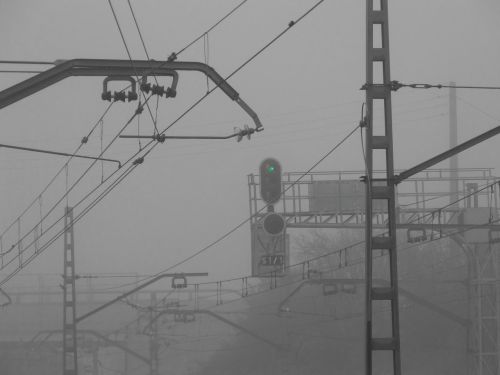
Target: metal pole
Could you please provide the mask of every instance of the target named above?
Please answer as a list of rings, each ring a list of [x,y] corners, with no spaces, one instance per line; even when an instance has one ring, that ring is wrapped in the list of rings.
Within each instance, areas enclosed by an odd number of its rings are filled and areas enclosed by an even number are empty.
[[[150,295],[150,319],[151,323],[150,344],[150,375],[158,375],[159,371],[159,360],[158,335],[158,327],[157,320],[155,314],[155,308],[157,305],[157,300],[156,293],[152,292]]]
[[[73,209],[69,207],[65,207],[64,234],[64,263],[63,282],[62,286],[63,290],[63,375],[78,375],[77,352],[76,308],[75,273],[74,248],[73,215]]]

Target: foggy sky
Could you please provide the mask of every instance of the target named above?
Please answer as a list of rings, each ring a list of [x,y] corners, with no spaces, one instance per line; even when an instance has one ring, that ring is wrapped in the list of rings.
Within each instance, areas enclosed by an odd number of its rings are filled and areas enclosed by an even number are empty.
[[[159,146],[136,170],[76,226],[77,273],[155,273],[196,252],[234,227],[249,216],[247,174],[258,173],[259,162],[270,155],[280,160],[285,172],[307,170],[358,124],[364,92],[359,90],[365,79],[365,1],[328,0],[228,81],[261,118],[266,131],[254,135],[250,141],[171,141]],[[498,38],[500,34],[500,4],[493,0],[399,0],[390,2],[391,79],[407,83],[420,83],[500,86]],[[5,0],[0,1],[0,42],[3,60],[53,60],[77,58],[128,58],[107,1]],[[108,104],[101,100],[102,78],[70,78],[0,111],[1,143],[72,153]],[[250,1],[209,34],[209,64],[225,77],[313,5],[314,1],[294,0]],[[393,110],[396,168],[408,168],[448,148],[448,91],[403,89],[393,94]],[[240,1],[156,1],[132,1],[151,58],[161,61],[197,37]],[[0,149],[1,229],[5,228],[36,197],[64,162],[64,158]],[[250,229],[248,223],[225,240],[177,270],[188,272],[209,272],[212,280],[249,274],[250,270]],[[227,135],[252,120],[233,102],[218,90],[170,130],[170,134]],[[500,124],[500,91],[458,90],[459,142]],[[161,130],[206,92],[206,80],[201,74],[181,73],[176,99],[160,99],[158,126]],[[364,170],[360,138],[358,133],[315,170]],[[461,155],[460,167],[492,167],[499,175],[498,139],[492,139]],[[126,2],[113,1],[133,59],[146,58]],[[62,273],[62,243],[61,239],[29,266],[27,273]],[[104,140],[109,140],[136,109],[136,103],[117,103],[104,121]],[[137,141],[119,140],[106,156],[123,160],[138,148]],[[205,61],[202,39],[180,56],[179,61]],[[24,74],[0,74],[1,90],[28,77]],[[80,153],[93,155],[100,150],[99,132]],[[146,110],[141,117],[141,134],[152,135],[153,128]],[[74,179],[89,163],[80,161],[70,164],[69,179]],[[79,192],[84,192],[101,178],[100,166]],[[54,189],[54,196],[64,193],[65,181],[62,177]],[[136,120],[125,134],[138,133]],[[70,206],[78,199],[76,193],[69,196]],[[156,99],[150,102],[155,109]]]

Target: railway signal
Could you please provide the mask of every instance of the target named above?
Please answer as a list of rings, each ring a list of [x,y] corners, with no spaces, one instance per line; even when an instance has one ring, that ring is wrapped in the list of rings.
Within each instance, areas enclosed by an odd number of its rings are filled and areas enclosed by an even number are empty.
[[[272,158],[266,158],[261,162],[260,167],[260,187],[261,199],[268,204],[273,204],[279,201],[281,197],[282,190],[281,175],[281,165],[276,159]]]

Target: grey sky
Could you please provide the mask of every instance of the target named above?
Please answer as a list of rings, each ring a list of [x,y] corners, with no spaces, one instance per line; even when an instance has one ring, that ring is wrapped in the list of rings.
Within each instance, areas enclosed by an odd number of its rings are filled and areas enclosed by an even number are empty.
[[[258,172],[259,161],[268,156],[279,158],[285,171],[305,171],[358,124],[364,93],[359,89],[364,82],[364,1],[328,0],[229,81],[245,101],[258,113],[266,129],[248,141],[174,141],[159,145],[145,162],[76,226],[77,272],[127,272],[150,273],[160,271],[213,241],[248,216],[248,192],[246,174]],[[466,85],[500,85],[498,38],[500,34],[500,2],[492,0],[399,0],[390,2],[391,78],[406,83],[456,83]],[[80,58],[128,58],[107,1],[1,0],[0,5],[0,43],[4,60],[44,60]],[[2,130],[1,143],[72,152],[108,104],[100,99],[102,78],[71,78],[0,111]],[[225,77],[315,3],[302,0],[251,0],[209,35],[209,64]],[[396,168],[407,168],[445,149],[448,143],[448,91],[402,89],[393,95]],[[201,34],[239,1],[147,1],[132,1],[150,56],[160,61]],[[59,158],[0,149],[0,190],[1,229],[10,224],[48,182],[65,161]],[[218,91],[171,129],[171,134],[225,135],[251,121],[236,105]],[[248,223],[229,238],[178,270],[210,272],[212,279],[249,274],[250,248]],[[459,91],[459,140],[465,140],[500,123],[500,91]],[[206,91],[206,81],[200,74],[181,74],[176,99],[160,99],[158,128],[163,129]],[[359,133],[323,163],[316,170],[363,170]],[[498,139],[493,139],[464,154],[460,164],[465,167],[492,167],[499,174]],[[113,1],[133,59],[146,58],[126,2]],[[135,110],[136,103],[117,103],[104,121],[104,141],[109,140]],[[62,245],[57,241],[27,272],[61,272]],[[107,157],[124,159],[139,147],[136,141],[119,140]],[[205,61],[202,40],[182,54],[178,60]],[[69,204],[101,179],[100,166],[69,200]],[[5,89],[28,75],[0,74],[0,88]],[[100,151],[100,137],[93,137],[81,153],[90,154]],[[88,163],[76,162],[69,168],[69,179],[75,179]],[[152,126],[146,112],[141,117],[141,134],[152,134]],[[54,198],[66,189],[62,177],[50,194]],[[135,121],[127,133],[138,132]]]

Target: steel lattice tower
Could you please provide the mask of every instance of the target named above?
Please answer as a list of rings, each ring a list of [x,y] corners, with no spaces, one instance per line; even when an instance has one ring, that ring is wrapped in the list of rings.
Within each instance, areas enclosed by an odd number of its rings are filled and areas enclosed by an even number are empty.
[[[365,325],[366,333],[366,374],[371,375],[379,360],[374,355],[375,351],[392,353],[393,375],[401,375],[399,320],[396,235],[396,218],[393,150],[389,39],[387,0],[379,0],[374,8],[374,0],[367,0],[366,17],[366,110],[365,126],[366,130],[366,257],[365,261],[366,299]],[[379,322],[375,323],[373,317],[373,303],[386,304],[390,308],[391,320],[391,332],[385,332],[378,337],[374,337],[374,332],[380,333]],[[383,236],[374,235],[372,214],[375,201],[387,203],[387,218]],[[388,266],[382,278],[388,281],[387,285],[374,285],[373,270],[374,262],[373,251],[381,251],[388,262]],[[374,116],[374,101],[378,101],[383,109],[383,120],[378,124],[379,116]],[[380,175],[374,175],[374,159],[381,162],[376,169],[384,172]],[[374,70],[380,77],[380,82],[374,82]],[[374,40],[379,43],[374,45]]]

